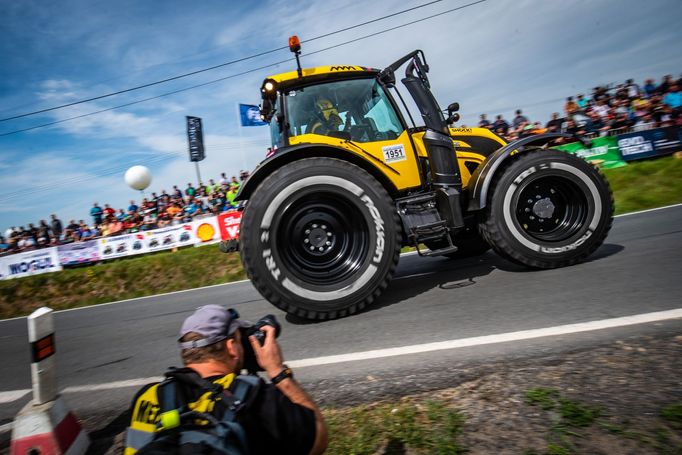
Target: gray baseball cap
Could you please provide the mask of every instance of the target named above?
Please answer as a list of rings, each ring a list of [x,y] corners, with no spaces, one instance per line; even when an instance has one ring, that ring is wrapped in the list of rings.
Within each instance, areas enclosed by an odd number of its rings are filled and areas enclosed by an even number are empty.
[[[230,337],[239,327],[249,327],[253,324],[247,321],[240,320],[238,312],[233,309],[227,309],[217,305],[206,305],[199,308],[183,322],[180,332],[179,345],[181,349],[188,349],[204,347],[215,343]],[[201,335],[205,338],[198,340],[183,342],[180,339],[190,332],[193,332]]]

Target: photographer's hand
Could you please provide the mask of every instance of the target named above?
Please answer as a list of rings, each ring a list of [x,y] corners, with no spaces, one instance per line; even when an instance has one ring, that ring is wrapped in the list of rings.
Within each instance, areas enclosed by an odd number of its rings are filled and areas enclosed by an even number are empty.
[[[293,377],[288,377],[276,384],[277,389],[293,402],[309,409],[315,413],[316,430],[315,439],[310,455],[322,454],[325,450],[328,442],[327,429],[320,409],[312,399],[297,382]],[[274,327],[267,325],[260,328],[265,334],[265,340],[262,347],[259,342],[254,336],[248,337],[252,347],[258,364],[263,368],[270,378],[274,378],[284,369],[283,362],[283,356],[279,345],[276,340],[276,331]]]
[[[265,339],[262,347],[258,340],[252,336],[249,337],[257,362],[264,371],[272,378],[280,373],[283,369],[283,358],[281,350],[276,340],[276,332],[274,327],[266,325],[260,329],[265,333]]]

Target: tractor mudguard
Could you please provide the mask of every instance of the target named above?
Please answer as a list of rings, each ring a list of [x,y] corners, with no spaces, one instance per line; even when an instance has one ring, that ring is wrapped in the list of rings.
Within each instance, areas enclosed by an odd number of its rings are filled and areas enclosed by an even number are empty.
[[[383,162],[370,155],[365,158],[355,154],[343,148],[321,143],[304,143],[280,148],[275,154],[261,163],[244,183],[234,199],[238,201],[247,200],[265,178],[286,164],[300,159],[314,157],[328,157],[341,159],[352,163],[364,169],[376,178],[391,195],[398,191],[393,184],[377,166],[387,166]]]
[[[468,209],[470,211],[476,211],[485,208],[487,204],[487,195],[490,184],[497,170],[505,160],[509,158],[513,152],[523,152],[528,146],[537,147],[541,147],[553,140],[560,138],[574,139],[589,147],[589,141],[579,136],[566,133],[546,133],[544,134],[536,135],[525,137],[509,143],[494,152],[476,169],[468,183],[467,188],[470,194]]]

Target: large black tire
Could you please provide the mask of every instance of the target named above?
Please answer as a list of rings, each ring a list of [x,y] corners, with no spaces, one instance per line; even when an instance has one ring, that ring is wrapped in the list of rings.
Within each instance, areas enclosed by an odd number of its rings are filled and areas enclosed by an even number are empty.
[[[459,248],[456,252],[443,255],[445,257],[452,259],[460,259],[482,255],[491,248],[487,241],[481,237],[477,230],[477,227],[471,227],[462,232],[458,233],[453,240],[453,244]],[[432,250],[448,247],[448,243],[444,241],[439,241],[435,242],[425,242],[425,245]]]
[[[546,269],[572,265],[584,260],[602,244],[611,227],[613,218],[613,199],[608,183],[599,170],[582,159],[564,152],[553,150],[538,150],[521,154],[497,172],[491,185],[480,231],[482,235],[497,253],[509,260],[529,267]]]
[[[250,198],[243,214],[240,243],[241,256],[246,273],[262,296],[282,310],[303,318],[322,320],[342,317],[357,312],[373,302],[387,286],[398,263],[402,233],[397,212],[386,190],[369,174],[353,164],[337,159],[320,157],[304,159],[285,165],[270,175],[259,185]]]

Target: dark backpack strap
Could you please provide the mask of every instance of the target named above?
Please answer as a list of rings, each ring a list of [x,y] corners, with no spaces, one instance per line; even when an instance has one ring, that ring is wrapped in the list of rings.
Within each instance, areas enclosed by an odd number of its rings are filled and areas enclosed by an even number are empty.
[[[226,402],[228,405],[222,420],[230,422],[235,421],[237,413],[242,409],[250,406],[256,397],[262,381],[257,376],[251,375],[239,375],[234,380],[229,389],[230,395],[227,396],[232,398],[231,402]]]

